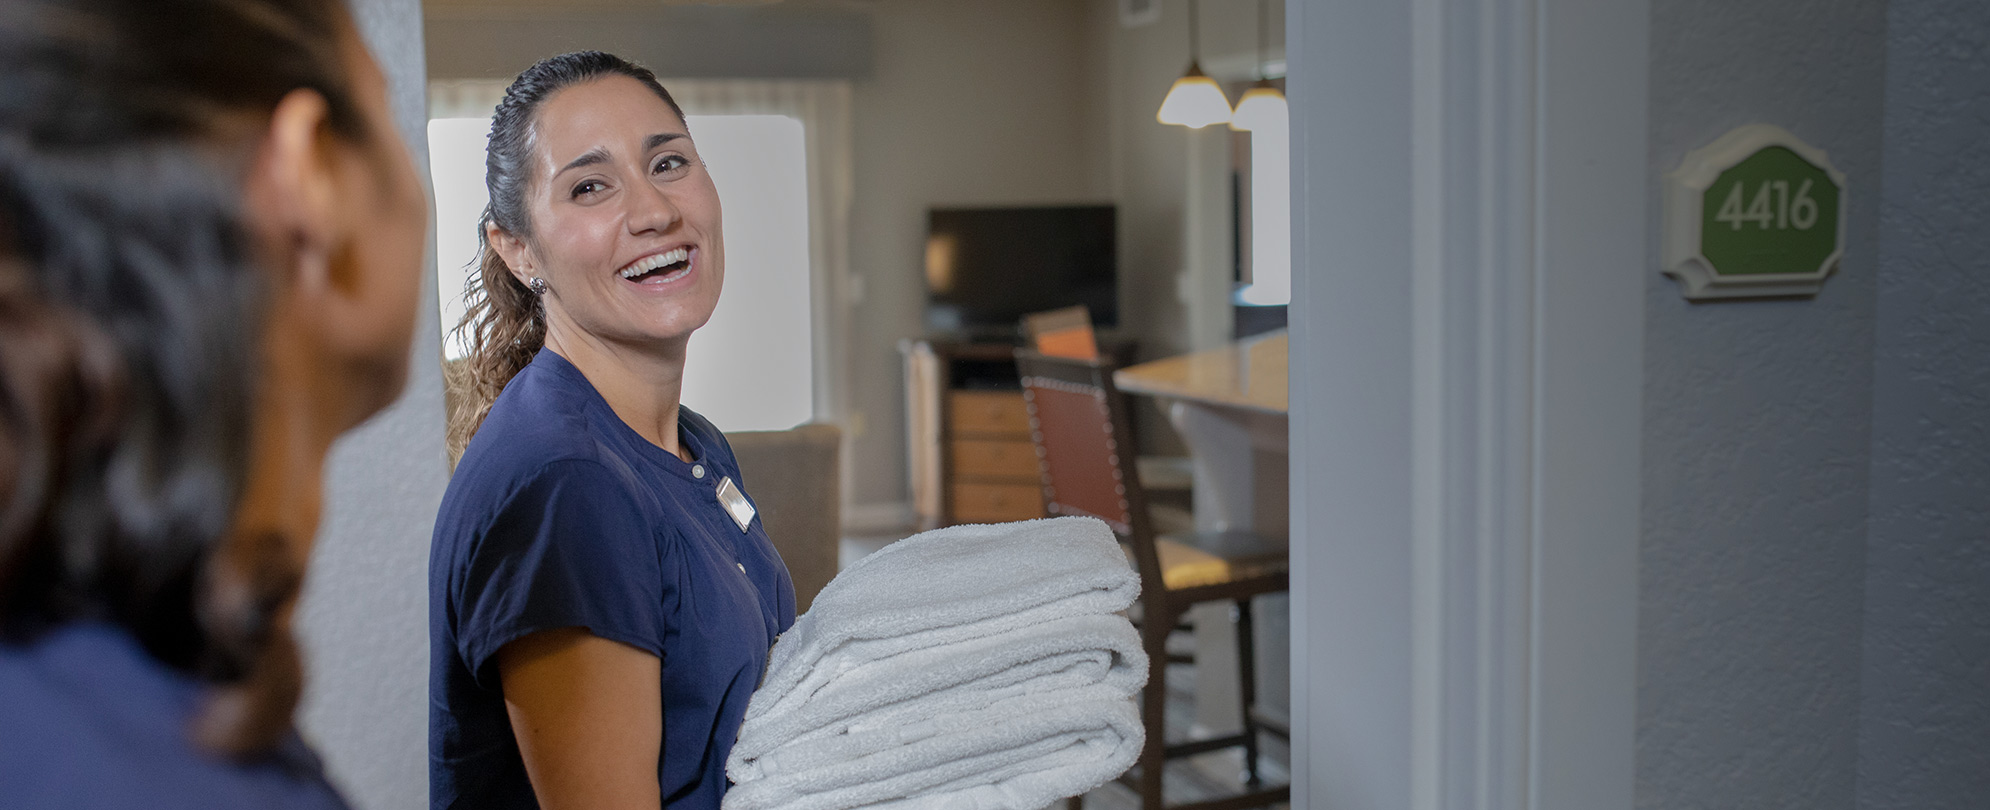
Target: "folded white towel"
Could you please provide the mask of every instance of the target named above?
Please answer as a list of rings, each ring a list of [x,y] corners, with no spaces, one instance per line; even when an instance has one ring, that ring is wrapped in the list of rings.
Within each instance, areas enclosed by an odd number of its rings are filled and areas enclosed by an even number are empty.
[[[1110,614],[1061,618],[992,635],[871,659],[863,654],[871,648],[863,643],[846,644],[817,664],[830,675],[810,694],[788,693],[745,722],[728,761],[728,776],[741,783],[771,775],[772,770],[762,758],[785,746],[823,736],[839,738],[855,730],[973,712],[1014,697],[1097,687],[1086,695],[1096,699],[1129,698],[1144,684],[1149,666],[1138,635],[1124,617]]]
[[[777,641],[726,767],[734,784],[724,802],[725,810],[839,810],[870,805],[969,810],[1030,810],[1093,788],[1132,766],[1145,738],[1131,697],[1145,682],[1149,665],[1138,635],[1119,612],[1137,598],[1139,583],[1109,528],[1094,518],[1058,518],[1009,524],[960,526],[915,535],[872,554],[843,572],[817,595],[811,610]]]
[[[745,719],[750,723],[792,694],[807,698],[837,674],[817,664],[846,645],[863,647],[844,660],[858,662],[1000,633],[1064,617],[1105,614],[1124,610],[1138,597],[1139,583],[1108,526],[1093,518],[1061,517],[1004,524],[955,526],[914,535],[867,556],[843,571],[816,596],[811,608],[773,646],[765,678],[751,700]]]
[[[1099,697],[1110,689],[1099,687],[1018,696],[973,712],[939,715],[924,721],[887,724],[784,748],[771,757],[779,774],[732,786],[723,802],[724,810],[840,810],[868,806],[956,810],[1034,810],[1062,798],[1082,793],[1124,772],[1137,758],[1145,736],[1133,702],[1121,697]]]

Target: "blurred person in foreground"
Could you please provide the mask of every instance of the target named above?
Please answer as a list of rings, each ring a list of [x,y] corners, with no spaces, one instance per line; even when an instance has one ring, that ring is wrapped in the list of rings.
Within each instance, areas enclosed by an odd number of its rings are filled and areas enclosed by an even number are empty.
[[[321,469],[332,440],[391,402],[403,385],[417,297],[427,207],[410,159],[389,118],[384,79],[340,0],[0,0],[0,804],[10,808],[336,808],[345,806],[291,726],[303,676],[289,622],[321,511]]]
[[[716,426],[678,403],[690,339],[715,311],[725,270],[719,195],[678,106],[649,71],[608,53],[578,52],[547,58],[520,74],[495,112],[488,148],[483,258],[465,293],[470,392],[453,427],[458,442],[473,433],[441,505],[431,557],[431,805],[436,808],[718,809],[728,785],[723,769],[774,639],[796,619],[793,584],[745,493],[733,452]]]

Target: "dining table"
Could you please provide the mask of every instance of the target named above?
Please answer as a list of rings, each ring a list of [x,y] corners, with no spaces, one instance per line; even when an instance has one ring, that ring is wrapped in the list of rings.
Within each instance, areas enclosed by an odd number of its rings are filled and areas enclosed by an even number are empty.
[[[1193,481],[1192,509],[1197,530],[1245,531],[1289,541],[1288,335],[1283,329],[1212,348],[1124,367],[1114,373],[1114,385],[1123,392],[1154,398],[1189,450]],[[1234,627],[1226,604],[1204,604],[1191,613],[1196,631],[1196,731],[1200,736],[1233,733],[1240,727]],[[1289,598],[1281,594],[1260,597],[1255,606],[1259,713],[1276,718],[1289,717]]]
[[[1119,369],[1114,375],[1115,384],[1121,391],[1155,398],[1189,450],[1194,472],[1194,509],[1198,528],[1246,531],[1282,538],[1289,533],[1287,332],[1280,330],[1208,350],[1168,357]]]

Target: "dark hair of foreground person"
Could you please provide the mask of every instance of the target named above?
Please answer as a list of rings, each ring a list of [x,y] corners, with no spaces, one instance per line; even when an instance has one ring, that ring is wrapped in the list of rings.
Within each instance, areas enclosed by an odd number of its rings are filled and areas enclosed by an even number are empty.
[[[405,377],[426,212],[419,183],[387,113],[384,82],[340,0],[5,0],[0,3],[0,649],[35,667],[34,646],[84,626],[135,644],[166,676],[194,683],[199,704],[183,724],[195,747],[228,758],[252,758],[290,740],[302,671],[288,624],[321,507],[321,468],[332,439],[394,399]],[[0,713],[46,710],[3,704],[26,699],[0,693]]]

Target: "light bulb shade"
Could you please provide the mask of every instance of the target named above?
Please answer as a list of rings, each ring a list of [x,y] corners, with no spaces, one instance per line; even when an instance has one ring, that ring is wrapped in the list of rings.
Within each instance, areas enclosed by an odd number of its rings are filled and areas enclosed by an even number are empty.
[[[1288,124],[1289,114],[1286,99],[1279,90],[1267,83],[1260,83],[1247,90],[1240,99],[1228,125],[1234,130],[1249,131],[1267,127],[1285,128]]]
[[[1198,128],[1230,121],[1231,109],[1219,85],[1192,65],[1188,73],[1174,83],[1156,115],[1159,123]]]

